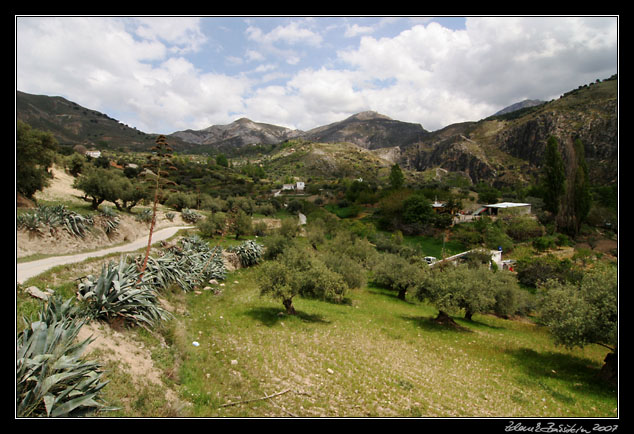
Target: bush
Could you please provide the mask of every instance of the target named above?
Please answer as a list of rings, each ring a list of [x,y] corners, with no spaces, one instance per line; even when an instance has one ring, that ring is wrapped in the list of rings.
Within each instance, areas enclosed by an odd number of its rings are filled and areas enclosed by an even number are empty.
[[[576,346],[582,347],[590,343],[594,343],[612,346],[615,350],[618,342],[618,275],[617,268],[611,265],[598,263],[584,274],[580,281],[574,284],[553,280],[549,280],[540,288],[540,292],[543,297],[540,308],[541,317],[549,328],[556,342],[569,348]]]
[[[339,303],[343,301],[348,290],[348,286],[341,275],[331,270],[321,261],[313,258],[308,269],[301,272],[299,276],[300,288],[299,292],[303,297],[320,299],[327,301]]]
[[[281,225],[278,229],[278,233],[284,237],[288,238],[292,238],[298,235],[300,231],[300,227],[296,218],[286,218],[281,220]]]
[[[186,208],[191,208],[196,206],[196,200],[195,196],[184,192],[176,192],[169,195],[165,203],[165,205],[169,206],[177,211],[181,211]]]
[[[290,239],[279,234],[272,234],[264,239],[263,241],[265,248],[264,258],[268,259],[275,259],[289,248],[293,243],[292,239]]]
[[[557,247],[557,237],[550,235],[545,235],[547,236],[542,236],[534,239],[532,243],[533,247],[539,251],[543,251]]]
[[[521,242],[531,239],[543,236],[545,232],[544,227],[534,218],[527,216],[518,216],[510,219],[505,222],[505,231],[514,241]]]
[[[212,238],[215,236],[223,234],[226,224],[226,215],[221,212],[215,212],[208,216],[203,219],[199,220],[196,224],[197,228],[203,237]]]
[[[562,282],[567,281],[574,282],[580,280],[580,272],[570,260],[559,260],[553,255],[549,255],[544,256],[523,258],[518,260],[515,268],[518,280],[521,284],[530,287],[535,288],[544,282],[550,279],[554,279]]]
[[[364,286],[366,282],[366,271],[362,265],[347,256],[326,255],[324,260],[327,268],[337,273],[342,277],[348,288],[360,288]]]
[[[230,224],[229,230],[233,231],[236,241],[241,236],[245,235],[249,235],[253,233],[252,219],[243,209],[239,209],[231,215],[229,220]]]

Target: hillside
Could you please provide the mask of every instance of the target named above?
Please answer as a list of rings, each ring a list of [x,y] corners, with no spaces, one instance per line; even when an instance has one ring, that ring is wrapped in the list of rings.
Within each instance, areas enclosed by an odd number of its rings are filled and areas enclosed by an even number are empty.
[[[103,113],[81,106],[64,98],[30,94],[16,90],[16,119],[27,123],[36,129],[51,132],[60,145],[68,145],[72,146],[80,144],[88,148],[136,151],[146,151],[155,144],[156,134],[146,133],[124,124]],[[170,144],[176,149],[189,149],[192,145],[176,139]]]
[[[216,152],[223,152],[230,153],[247,145],[258,144],[270,145],[279,143],[302,135],[301,131],[286,128],[269,124],[254,122],[246,118],[241,118],[230,124],[224,125],[214,125],[202,130],[188,130],[176,132],[169,136],[170,139],[175,138],[181,139],[186,142],[199,145],[197,151],[203,151],[211,153]]]
[[[395,146],[406,147],[423,139],[428,132],[419,124],[402,122],[374,112],[366,111],[354,115],[344,120],[307,131],[303,137],[308,140],[319,142],[335,143],[340,142],[349,142],[367,149],[389,148]]]
[[[326,143],[305,141],[300,139],[290,141],[282,147],[266,155],[259,161],[269,176],[273,175],[278,179],[288,176],[304,179],[313,178],[331,179],[336,178],[362,178],[366,180],[374,180],[382,176],[387,177],[392,162],[374,152],[352,143],[347,142],[337,143]]]
[[[358,154],[358,148],[372,150],[407,169],[422,172],[439,168],[466,175],[474,183],[483,181],[499,186],[521,184],[533,181],[539,170],[546,141],[552,135],[558,139],[564,159],[575,140],[580,139],[585,147],[585,156],[595,183],[614,183],[618,178],[618,78],[614,77],[575,89],[555,100],[537,105],[521,103],[521,109],[516,105],[485,119],[455,124],[433,132],[426,131],[420,124],[398,121],[372,111],[355,114],[341,121],[303,131],[252,121],[244,117],[226,125],[213,125],[202,130],[190,130],[175,132],[169,136],[170,143],[176,151],[197,154],[215,154],[221,152],[231,155],[257,153],[277,152],[276,146],[295,140],[334,144],[351,143],[354,147],[340,147]],[[62,144],[86,144],[98,148],[113,149],[146,150],[154,144],[155,136],[126,126],[104,114],[84,108],[62,98],[31,95],[17,91],[16,100],[17,118],[31,124],[35,128],[51,131]],[[346,162],[332,166],[346,166]],[[343,160],[355,159],[350,155]]]
[[[435,167],[462,172],[469,176],[473,182],[485,181],[498,185],[510,185],[527,182],[536,176],[541,165],[543,152],[547,141],[551,135],[557,137],[564,160],[575,139],[580,139],[585,148],[585,153],[592,179],[598,183],[612,183],[618,180],[618,82],[616,78],[580,88],[548,103],[477,121],[455,124],[429,134],[418,143],[403,149],[400,161],[405,167],[420,171]]]

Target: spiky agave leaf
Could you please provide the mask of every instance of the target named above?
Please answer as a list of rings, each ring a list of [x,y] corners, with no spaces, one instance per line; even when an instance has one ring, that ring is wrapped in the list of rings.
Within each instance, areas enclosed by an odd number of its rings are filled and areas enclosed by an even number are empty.
[[[55,296],[43,308],[37,321],[25,320],[26,328],[18,334],[16,360],[16,408],[18,417],[61,416],[75,416],[89,414],[99,410],[111,410],[99,398],[100,391],[108,383],[101,381],[100,365],[96,362],[83,360],[82,355],[86,347],[94,339],[90,338],[80,341],[76,339],[87,318],[78,314],[70,299],[65,302]]]
[[[263,253],[262,246],[253,240],[248,240],[231,250],[237,254],[242,266],[246,267],[258,264],[260,261]]]
[[[164,309],[160,305],[156,291],[146,282],[147,276],[140,279],[136,265],[127,263],[125,257],[122,257],[118,265],[113,260],[102,267],[102,272],[98,277],[88,276],[78,284],[78,294],[80,298],[86,301],[88,309],[93,318],[102,319],[110,321],[116,318],[121,318],[134,324],[149,327],[156,325],[158,321],[170,319],[171,315]]]

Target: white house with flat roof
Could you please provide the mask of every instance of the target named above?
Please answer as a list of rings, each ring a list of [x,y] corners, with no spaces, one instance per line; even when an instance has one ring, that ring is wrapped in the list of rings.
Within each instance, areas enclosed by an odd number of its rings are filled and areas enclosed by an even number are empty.
[[[502,203],[484,205],[478,211],[479,214],[498,215],[522,215],[531,213],[531,204],[527,203],[501,202]]]

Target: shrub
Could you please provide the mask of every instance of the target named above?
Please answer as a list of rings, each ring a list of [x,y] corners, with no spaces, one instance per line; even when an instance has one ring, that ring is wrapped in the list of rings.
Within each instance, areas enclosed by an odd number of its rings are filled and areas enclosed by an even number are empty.
[[[230,228],[235,234],[236,241],[241,236],[245,235],[249,235],[253,233],[253,229],[252,220],[250,216],[246,212],[241,209],[237,209],[237,211],[233,213],[229,219],[230,224]]]
[[[510,236],[514,241],[521,242],[544,235],[545,231],[543,226],[535,219],[529,216],[516,216],[505,221],[504,225],[506,234]]]
[[[348,286],[342,276],[338,273],[329,269],[324,263],[319,260],[312,260],[309,268],[300,274],[300,294],[305,297],[316,298],[333,302],[342,302],[348,290]]]
[[[471,267],[465,264],[454,266],[434,267],[417,290],[417,298],[426,299],[438,308],[440,317],[464,309],[466,319],[470,320],[473,314],[490,311],[496,307],[496,293],[500,296],[499,309],[508,308],[508,304],[502,302],[509,297],[504,297],[504,288],[508,286],[511,281],[508,272],[500,271],[494,273],[485,266]]]
[[[518,281],[522,284],[529,287],[535,288],[544,282],[550,279],[555,279],[561,281],[569,281],[573,282],[579,280],[580,276],[580,272],[570,260],[560,260],[553,255],[548,254],[544,256],[523,258],[518,260],[515,269],[517,272]]]
[[[264,242],[265,250],[264,257],[267,259],[275,259],[290,247],[293,243],[292,239],[290,239],[279,234],[272,234],[264,239],[263,244]]]
[[[211,238],[218,235],[222,235],[225,229],[226,225],[226,215],[221,212],[215,212],[208,216],[203,219],[200,219],[196,224],[197,228],[202,236],[206,237]]]
[[[577,346],[582,347],[590,343],[617,346],[618,317],[618,281],[617,268],[607,264],[597,263],[594,267],[585,272],[581,280],[575,284],[553,280],[549,280],[540,287],[540,294],[542,298],[540,306],[540,313],[545,323],[551,331],[557,343],[570,348]]]
[[[259,236],[265,236],[267,235],[269,231],[268,227],[266,223],[262,221],[258,221],[257,223],[254,223],[253,227],[253,231],[254,235]]]
[[[326,255],[324,261],[327,267],[341,276],[346,284],[348,288],[361,288],[366,282],[366,271],[363,266],[348,256],[344,256]]]
[[[194,195],[183,192],[176,192],[170,194],[167,199],[165,203],[168,206],[175,209],[176,211],[180,211],[186,208],[190,208],[196,206],[196,199]]]
[[[300,228],[298,224],[298,220],[295,218],[285,218],[281,220],[281,225],[278,230],[279,234],[287,238],[291,238],[296,236],[300,233]]]

